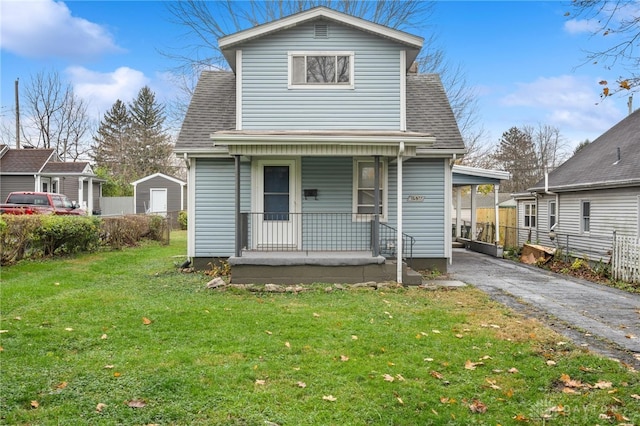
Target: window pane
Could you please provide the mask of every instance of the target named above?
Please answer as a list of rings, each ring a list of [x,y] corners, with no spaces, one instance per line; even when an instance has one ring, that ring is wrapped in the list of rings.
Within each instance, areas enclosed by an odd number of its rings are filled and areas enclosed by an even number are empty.
[[[373,206],[374,202],[374,194],[372,190],[359,190],[358,193],[358,205],[369,205]]]
[[[348,56],[338,56],[338,83],[349,83],[350,77],[350,73],[349,69],[350,65]]]
[[[289,193],[289,166],[264,166],[264,193]]]
[[[336,83],[336,70],[335,57],[325,56],[307,56],[307,83]]]
[[[358,165],[358,174],[359,178],[358,187],[361,188],[374,188],[374,182],[375,180],[373,163],[369,163],[360,162]]]
[[[525,216],[529,216],[531,214],[530,211],[531,206],[530,204],[526,204],[524,205],[525,209]]]
[[[305,84],[305,56],[294,56],[292,60],[292,68],[293,66],[292,75],[292,84]]]
[[[583,216],[587,217],[590,216],[590,202],[583,202],[582,206],[583,208]]]

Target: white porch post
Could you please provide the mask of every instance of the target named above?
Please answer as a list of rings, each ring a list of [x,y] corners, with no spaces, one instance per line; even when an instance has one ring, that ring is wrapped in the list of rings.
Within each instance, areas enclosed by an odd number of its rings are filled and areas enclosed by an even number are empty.
[[[87,199],[88,197],[87,204],[88,204],[87,213],[90,217],[93,213],[93,178],[89,176],[88,181],[88,194]]]
[[[462,224],[461,215],[462,193],[461,187],[457,187],[456,190],[456,238],[460,238],[462,234],[461,229]]]
[[[78,205],[82,206],[83,202],[83,187],[84,181],[82,177],[78,178],[78,199],[77,201]]]
[[[397,221],[398,219],[397,234],[396,255],[397,261],[397,277],[396,281],[401,285],[403,281],[403,229],[403,164],[404,142],[400,142],[400,143],[397,161]]]
[[[498,245],[500,240],[499,219],[499,184],[495,184],[494,187],[494,203],[495,225],[495,244]]]
[[[471,219],[470,240],[476,240],[475,232],[476,234],[476,197],[477,185],[471,185],[471,192],[470,197]]]

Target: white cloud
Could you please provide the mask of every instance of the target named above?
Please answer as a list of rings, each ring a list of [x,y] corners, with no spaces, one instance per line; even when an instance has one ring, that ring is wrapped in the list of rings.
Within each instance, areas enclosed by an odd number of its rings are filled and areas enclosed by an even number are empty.
[[[543,117],[543,124],[549,124],[558,127],[563,134],[594,134],[599,135],[607,130],[624,116],[620,109],[616,105],[616,100],[612,98],[601,101],[599,94],[598,80],[577,76],[564,75],[555,77],[541,77],[532,82],[517,84],[516,90],[501,99],[502,104],[511,107],[526,107],[530,116]]]
[[[120,51],[109,32],[101,26],[78,17],[74,17],[65,3],[51,0],[32,0],[26,1],[2,0],[1,4],[0,25],[0,48],[20,56],[35,58],[45,58],[58,57],[74,59],[91,58],[104,53]]]
[[[104,73],[89,70],[83,67],[71,67],[66,70],[76,95],[85,100],[89,105],[89,110],[91,114],[95,113],[101,119],[104,113],[109,110],[117,99],[119,99],[127,104],[135,98],[142,87],[149,84],[149,79],[145,76],[143,72],[126,67],[121,67],[112,72]]]
[[[564,29],[567,33],[572,34],[592,33],[596,31],[601,27],[597,20],[593,19],[572,19],[565,22]]]

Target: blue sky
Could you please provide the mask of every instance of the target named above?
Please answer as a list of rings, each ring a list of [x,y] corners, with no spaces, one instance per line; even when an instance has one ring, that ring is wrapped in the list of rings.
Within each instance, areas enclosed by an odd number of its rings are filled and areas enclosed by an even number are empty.
[[[584,50],[598,48],[603,41],[588,34],[590,22],[563,16],[570,9],[569,2],[551,1],[439,1],[429,25],[420,36],[429,37],[427,31],[435,31],[440,48],[446,52],[446,58],[454,65],[460,64],[466,73],[468,82],[478,95],[479,120],[485,131],[486,143],[495,144],[503,132],[513,126],[547,124],[558,127],[571,148],[584,139],[593,140],[625,116],[627,111],[626,98],[609,98],[601,103],[599,80],[615,80],[620,74],[591,64],[582,66]],[[99,120],[117,99],[130,102],[142,86],[149,85],[161,102],[168,102],[178,96],[178,90],[172,83],[169,73],[173,63],[158,52],[181,46],[183,42],[177,39],[185,30],[172,22],[164,4],[154,1],[102,1],[0,0],[1,85],[0,90],[2,120],[9,129],[13,124],[14,84],[16,78],[20,78],[22,88],[38,72],[55,70],[74,87],[75,93],[89,103],[89,112]]]

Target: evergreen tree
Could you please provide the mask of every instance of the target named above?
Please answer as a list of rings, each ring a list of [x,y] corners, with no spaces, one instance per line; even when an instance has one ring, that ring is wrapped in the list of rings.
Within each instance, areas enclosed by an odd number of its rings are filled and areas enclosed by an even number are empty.
[[[128,162],[128,152],[131,140],[131,120],[126,106],[119,98],[113,105],[111,109],[105,114],[93,139],[95,143],[92,147],[93,152],[91,156],[97,167],[108,170],[110,174],[120,177],[124,180],[128,180],[131,176],[130,164]]]
[[[493,155],[497,166],[511,173],[511,179],[502,182],[501,187],[506,192],[520,192],[525,190],[535,184],[541,177],[535,145],[530,135],[516,127],[513,127],[504,133],[499,141],[499,145]]]
[[[161,172],[170,174],[172,166],[171,162],[172,146],[170,137],[164,130],[165,112],[164,107],[156,102],[155,95],[147,85],[139,91],[138,95],[129,106],[131,121],[131,132],[133,140],[130,148],[130,158],[137,174],[136,179],[154,173]]]

